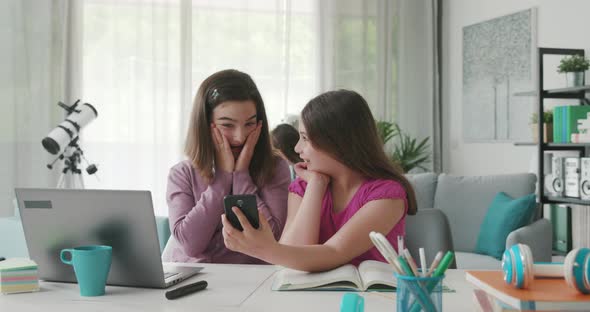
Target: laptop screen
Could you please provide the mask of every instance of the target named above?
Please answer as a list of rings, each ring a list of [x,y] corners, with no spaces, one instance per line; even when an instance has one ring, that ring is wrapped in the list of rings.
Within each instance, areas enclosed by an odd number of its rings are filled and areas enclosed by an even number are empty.
[[[164,280],[155,220],[150,191],[93,190],[73,189],[34,189],[16,188],[16,194],[30,258],[37,262],[40,278],[48,281],[77,282],[72,267],[59,261],[61,249],[87,245],[110,245],[113,249],[112,262],[107,284],[114,285],[149,287],[164,287]]]

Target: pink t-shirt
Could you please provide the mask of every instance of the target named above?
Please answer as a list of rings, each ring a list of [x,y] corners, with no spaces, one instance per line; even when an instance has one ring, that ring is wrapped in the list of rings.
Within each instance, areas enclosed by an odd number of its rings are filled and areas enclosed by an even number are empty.
[[[319,243],[323,244],[329,239],[351,219],[358,210],[362,209],[365,204],[373,200],[388,199],[403,199],[405,208],[404,214],[400,220],[386,236],[394,248],[398,250],[397,241],[397,235],[405,235],[405,218],[408,206],[406,192],[402,185],[398,182],[393,180],[375,179],[371,179],[365,181],[359,188],[344,210],[337,213],[333,212],[333,202],[331,193],[328,188],[325,194],[322,203],[322,208],[320,224],[320,232]],[[374,260],[387,262],[374,246],[366,252],[353,259],[350,263],[358,266],[363,260]],[[308,182],[298,178],[289,185],[289,191],[303,197]]]

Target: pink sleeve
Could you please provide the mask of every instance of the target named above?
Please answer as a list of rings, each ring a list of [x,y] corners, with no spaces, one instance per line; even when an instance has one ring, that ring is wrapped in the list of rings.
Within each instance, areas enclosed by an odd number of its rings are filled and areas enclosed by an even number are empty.
[[[307,182],[300,178],[296,178],[289,186],[289,192],[299,195],[299,196],[303,197],[306,189],[307,183]]]
[[[408,206],[407,200],[407,196],[406,192],[401,183],[393,180],[376,180],[372,182],[371,186],[367,188],[366,192],[365,203],[370,201],[384,199],[403,199],[405,208],[405,212],[407,212]]]

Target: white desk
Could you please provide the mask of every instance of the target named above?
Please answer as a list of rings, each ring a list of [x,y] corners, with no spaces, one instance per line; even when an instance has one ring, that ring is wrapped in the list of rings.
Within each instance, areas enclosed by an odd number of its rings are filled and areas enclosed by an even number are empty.
[[[203,272],[180,284],[191,283],[204,278],[209,284],[207,289],[175,300],[167,300],[164,296],[165,290],[107,286],[105,296],[95,297],[80,297],[77,284],[41,282],[41,291],[32,293],[0,295],[0,311],[64,311],[166,311],[250,311],[254,312],[267,311],[296,312],[327,311],[339,311],[341,297],[345,292],[317,291],[308,291],[286,292],[270,291],[274,273],[280,269],[275,266],[251,265],[196,264],[204,267]],[[472,287],[465,279],[465,272],[457,270],[448,270],[444,282],[457,292],[443,294],[443,311],[473,311],[475,308],[472,297]],[[359,293],[365,297],[365,311],[395,311],[395,293],[369,293]]]

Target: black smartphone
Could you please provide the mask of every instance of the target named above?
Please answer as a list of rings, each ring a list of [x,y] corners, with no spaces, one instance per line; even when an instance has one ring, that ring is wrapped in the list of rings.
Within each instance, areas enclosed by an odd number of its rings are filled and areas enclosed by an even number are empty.
[[[228,195],[224,197],[224,208],[227,219],[231,223],[233,227],[243,232],[243,228],[240,223],[240,222],[235,214],[232,210],[232,207],[238,207],[246,217],[252,226],[257,229],[259,228],[259,218],[256,199],[255,195],[246,195]]]

